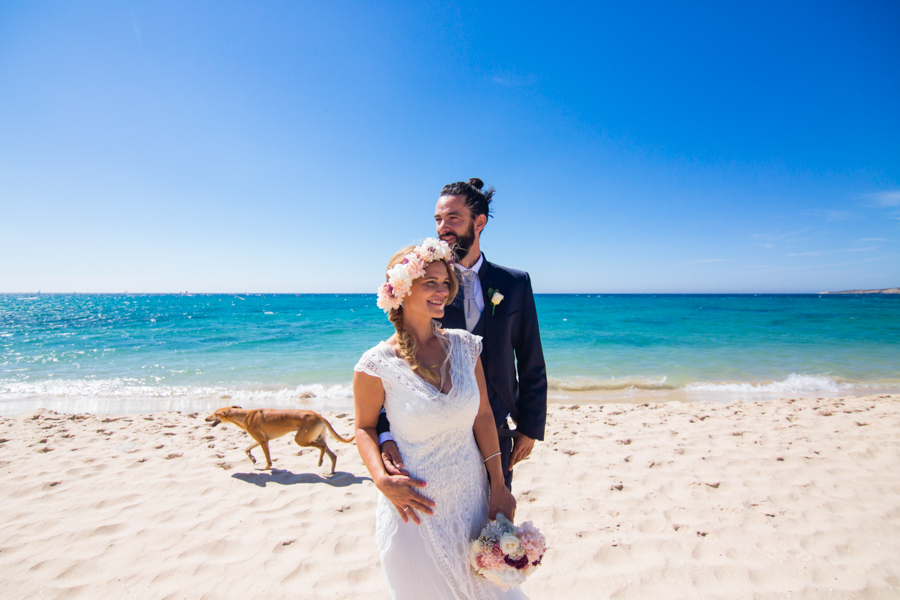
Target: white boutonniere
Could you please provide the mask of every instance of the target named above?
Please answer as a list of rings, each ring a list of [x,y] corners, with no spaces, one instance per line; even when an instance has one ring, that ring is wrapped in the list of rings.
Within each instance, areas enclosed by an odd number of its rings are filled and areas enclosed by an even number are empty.
[[[492,315],[494,315],[496,308],[504,298],[504,297],[499,291],[492,288],[488,288],[488,294],[490,297],[490,301],[492,305]]]

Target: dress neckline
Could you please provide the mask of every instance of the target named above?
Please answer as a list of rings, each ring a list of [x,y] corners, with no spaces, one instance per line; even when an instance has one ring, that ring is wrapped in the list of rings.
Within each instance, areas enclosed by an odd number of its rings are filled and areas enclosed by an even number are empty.
[[[409,374],[417,380],[433,390],[437,396],[448,396],[453,393],[457,387],[457,383],[454,379],[452,373],[453,369],[451,359],[453,351],[453,344],[450,338],[440,327],[440,323],[433,320],[433,332],[443,343],[441,344],[445,351],[445,358],[442,364],[442,372],[445,365],[447,366],[447,375],[450,379],[451,383],[451,387],[449,391],[445,393],[441,390],[426,380],[413,370],[410,364],[403,357],[398,355],[390,345],[385,341],[379,342],[379,345],[383,345],[385,350],[391,357],[396,359],[403,363]]]

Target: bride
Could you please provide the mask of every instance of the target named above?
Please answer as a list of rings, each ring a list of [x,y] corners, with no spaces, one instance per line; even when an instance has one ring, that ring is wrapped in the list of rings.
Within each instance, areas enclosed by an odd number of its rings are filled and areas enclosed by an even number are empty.
[[[376,539],[392,599],[526,599],[519,589],[505,591],[475,574],[467,559],[469,546],[490,518],[501,512],[512,520],[516,501],[505,485],[501,465],[499,444],[480,359],[481,338],[462,330],[442,329],[437,321],[458,290],[450,250],[445,242],[429,238],[420,246],[404,248],[391,258],[387,270],[388,281],[379,289],[378,306],[386,311],[397,332],[365,353],[355,368],[353,384],[358,450],[380,492],[376,518]],[[383,406],[410,476],[387,474],[380,454],[376,426]]]

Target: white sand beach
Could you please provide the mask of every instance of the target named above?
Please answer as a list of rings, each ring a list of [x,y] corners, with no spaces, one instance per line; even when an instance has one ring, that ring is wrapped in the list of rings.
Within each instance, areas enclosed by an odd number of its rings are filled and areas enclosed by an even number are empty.
[[[723,404],[709,403],[623,404],[550,406],[547,439],[516,472],[513,490],[519,500],[518,521],[531,520],[546,534],[551,547],[540,570],[523,586],[531,598],[722,598],[900,598],[900,395]],[[41,410],[22,416],[0,418],[0,574],[0,598],[95,599],[388,598],[374,539],[375,489],[353,445],[328,442],[338,456],[336,475],[328,476],[328,462],[317,468],[318,452],[298,449],[288,436],[271,443],[275,470],[258,472],[243,453],[249,437],[231,426],[211,428],[201,413],[118,416],[68,415]],[[352,413],[324,413],[341,434],[352,434]]]

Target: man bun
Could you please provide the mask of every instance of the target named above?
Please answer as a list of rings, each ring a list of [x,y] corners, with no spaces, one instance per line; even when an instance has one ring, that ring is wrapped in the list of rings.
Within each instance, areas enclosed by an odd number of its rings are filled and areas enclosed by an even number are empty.
[[[491,205],[495,191],[491,186],[486,192],[482,191],[485,183],[479,178],[471,178],[464,182],[457,182],[445,185],[441,191],[440,196],[461,195],[465,197],[466,204],[472,212],[473,217],[484,215],[489,218],[493,213]]]

